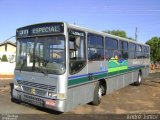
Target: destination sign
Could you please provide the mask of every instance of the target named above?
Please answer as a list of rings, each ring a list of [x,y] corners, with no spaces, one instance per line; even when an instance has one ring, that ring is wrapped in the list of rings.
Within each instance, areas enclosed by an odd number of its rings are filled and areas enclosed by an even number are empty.
[[[29,36],[44,35],[48,35],[58,33],[63,33],[64,31],[64,24],[62,23],[46,23],[44,24],[38,24],[24,27],[17,29],[16,34],[17,37],[25,37]]]
[[[75,30],[71,29],[73,30],[70,30],[70,34],[72,35],[84,37],[85,35],[85,33],[80,31]]]

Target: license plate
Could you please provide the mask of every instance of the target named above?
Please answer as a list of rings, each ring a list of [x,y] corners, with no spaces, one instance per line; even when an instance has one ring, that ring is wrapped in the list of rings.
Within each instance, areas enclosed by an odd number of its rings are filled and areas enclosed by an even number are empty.
[[[46,100],[45,103],[45,105],[50,106],[55,106],[56,102],[57,101],[51,100]]]

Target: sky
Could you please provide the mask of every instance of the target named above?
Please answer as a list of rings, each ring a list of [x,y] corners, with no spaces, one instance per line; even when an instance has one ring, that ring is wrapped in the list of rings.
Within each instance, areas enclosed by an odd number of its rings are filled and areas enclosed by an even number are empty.
[[[0,43],[7,39],[15,35],[17,28],[36,23],[65,21],[66,22],[93,29],[98,31],[109,30],[123,30],[126,32],[128,37],[135,38],[135,30],[137,26],[138,42],[144,43],[150,39],[155,36],[160,37],[160,0],[76,0],[78,1],[72,0],[0,0]],[[12,38],[11,41],[15,41],[15,38]]]

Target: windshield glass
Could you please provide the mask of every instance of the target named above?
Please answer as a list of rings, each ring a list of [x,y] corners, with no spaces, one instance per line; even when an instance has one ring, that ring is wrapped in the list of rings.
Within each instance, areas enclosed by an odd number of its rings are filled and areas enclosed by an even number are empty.
[[[45,73],[52,74],[63,74],[65,71],[65,41],[64,36],[51,36],[49,37],[45,37],[27,38],[22,38],[17,40],[17,55],[16,66],[16,70],[28,71]]]

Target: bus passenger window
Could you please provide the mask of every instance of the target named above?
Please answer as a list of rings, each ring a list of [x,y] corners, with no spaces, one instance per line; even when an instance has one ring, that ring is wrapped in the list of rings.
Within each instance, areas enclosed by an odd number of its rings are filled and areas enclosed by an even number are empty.
[[[138,44],[136,46],[136,58],[139,59],[143,58],[142,55],[143,57],[142,53],[143,55],[142,50],[142,46]]]
[[[128,52],[128,42],[119,40],[119,50],[121,54],[123,59],[128,59],[128,55],[129,57]]]
[[[115,53],[117,52],[114,52],[118,50],[118,40],[112,38],[106,37],[105,40],[105,59],[108,60],[112,58],[113,57],[115,57],[114,54]]]
[[[104,58],[104,52],[103,37],[101,36],[92,34],[88,34],[88,59],[91,61],[103,60]]]

